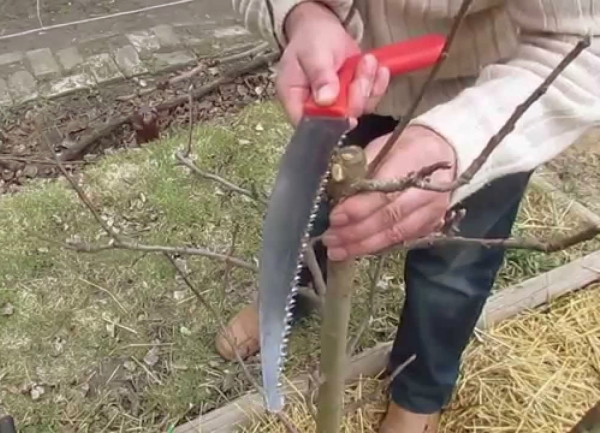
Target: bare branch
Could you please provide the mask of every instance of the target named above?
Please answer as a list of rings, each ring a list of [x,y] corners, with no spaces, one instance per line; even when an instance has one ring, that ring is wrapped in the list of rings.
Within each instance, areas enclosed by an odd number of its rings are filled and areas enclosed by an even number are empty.
[[[326,290],[326,284],[323,277],[323,274],[318,264],[314,250],[314,245],[321,238],[312,238],[308,243],[304,253],[304,260],[312,275],[315,288],[318,296],[323,300]]]
[[[441,185],[427,184],[424,189],[439,191],[450,191],[469,183],[491,154],[503,140],[507,136],[513,131],[518,121],[535,102],[546,93],[550,86],[561,73],[565,70],[568,65],[576,59],[583,50],[590,46],[592,38],[588,35],[574,47],[539,86],[524,102],[517,106],[513,113],[497,133],[493,136],[480,154],[457,180],[448,185]]]
[[[417,96],[406,113],[402,118],[382,148],[369,165],[366,178],[371,178],[378,167],[413,118],[426,92],[438,73],[447,57],[459,29],[470,7],[473,0],[463,0],[463,1],[447,37],[445,44],[439,57],[422,86]]]
[[[222,186],[231,191],[248,197],[266,206],[267,204],[266,200],[249,190],[243,188],[215,174],[206,172],[197,167],[195,163],[185,155],[178,152],[176,152],[176,158],[180,164],[185,166],[200,177],[211,180],[218,183]]]
[[[103,245],[93,245],[86,243],[63,243],[55,240],[43,238],[45,240],[61,246],[65,249],[86,253],[95,253],[108,250],[119,249],[144,252],[147,253],[161,253],[196,256],[202,256],[252,271],[257,273],[257,267],[254,265],[241,259],[225,254],[218,253],[201,248],[183,247],[174,247],[158,245],[148,245],[130,241],[125,239],[121,239],[117,241],[112,240],[108,243]]]
[[[155,86],[150,88],[144,89],[132,94],[117,97],[117,101],[128,101],[157,91],[165,89],[185,80],[190,80],[206,69],[206,64],[199,64],[191,69],[183,72],[167,80],[163,80]],[[262,43],[242,52],[226,56],[216,60],[216,64],[223,64],[245,58],[255,54],[264,54],[268,47],[268,43]]]
[[[181,269],[177,263],[170,255],[165,253],[164,254],[188,287],[194,294],[198,300],[209,312],[213,316],[226,339],[232,348],[236,359],[247,379],[257,391],[264,396],[264,392],[262,388],[250,372],[247,366],[236,347],[235,343],[227,330],[220,314],[212,305],[192,283],[185,272]],[[277,416],[289,433],[298,433],[284,413],[276,413]]]
[[[410,364],[416,359],[416,355],[413,354],[412,356],[408,358],[405,362],[401,363],[390,375],[379,383],[375,390],[363,398],[355,402],[347,407],[345,411],[345,415],[355,412],[365,406],[365,405],[378,399],[381,392],[388,387],[399,374]]]
[[[424,167],[417,172],[409,173],[406,177],[394,180],[364,179],[354,183],[346,195],[352,195],[365,192],[381,192],[386,193],[403,191],[412,187],[425,188],[428,183],[429,177],[438,170],[448,169],[452,166],[447,162],[437,162],[437,163]]]
[[[256,266],[242,260],[226,255],[199,248],[171,247],[156,245],[146,245],[126,239],[120,235],[109,225],[102,218],[99,212],[91,202],[83,190],[66,170],[60,160],[56,155],[49,144],[48,147],[53,156],[57,166],[76,192],[80,199],[110,238],[109,243],[105,245],[95,246],[84,243],[65,244],[55,241],[51,241],[61,245],[65,248],[77,251],[90,253],[103,251],[111,249],[119,249],[132,250],[144,252],[157,252],[174,254],[193,255],[198,255],[232,264],[253,271],[257,271]]]
[[[517,238],[497,239],[468,238],[456,236],[448,237],[441,234],[434,235],[419,239],[386,249],[382,253],[390,252],[399,249],[415,249],[428,248],[433,246],[448,245],[479,245],[490,248],[499,248],[529,250],[547,253],[552,253],[567,249],[573,246],[590,240],[596,237],[600,232],[600,227],[594,226],[587,226],[582,229],[564,237],[549,241],[543,241],[532,239],[519,239]]]
[[[47,147],[54,159],[56,165],[75,191],[81,200],[88,209],[98,223],[111,239],[117,243],[120,239],[119,234],[113,230],[101,216],[100,213],[91,202],[83,190],[67,171],[49,143],[46,143]]]

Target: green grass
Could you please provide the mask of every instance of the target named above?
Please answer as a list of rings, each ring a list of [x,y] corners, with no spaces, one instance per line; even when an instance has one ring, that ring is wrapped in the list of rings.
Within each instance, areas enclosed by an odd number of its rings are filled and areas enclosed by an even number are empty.
[[[171,426],[221,405],[250,387],[239,366],[222,361],[214,351],[217,323],[180,280],[162,255],[113,250],[90,254],[66,250],[43,238],[63,242],[76,238],[100,245],[109,240],[64,180],[33,184],[19,195],[0,198],[0,306],[13,305],[14,314],[0,317],[0,401],[5,410],[14,415],[23,433],[126,431],[165,432]],[[223,190],[214,183],[196,177],[175,164],[174,153],[186,145],[188,131],[180,131],[144,149],[111,155],[85,171],[81,180],[89,197],[107,220],[126,235],[146,244],[201,246],[221,253],[229,250],[234,227],[239,228],[234,255],[253,262],[260,247],[262,211],[252,200]],[[194,133],[193,150],[197,165],[252,190],[269,191],[277,162],[291,131],[276,104],[254,105],[233,118],[197,127]],[[225,286],[225,265],[200,257],[186,257],[185,262],[196,285],[227,321],[249,298],[255,287],[254,273],[234,267]],[[402,254],[391,257],[384,272],[384,284],[375,292],[376,318],[360,343],[361,348],[393,337],[402,300]],[[526,252],[509,252],[496,289],[546,271],[594,248],[594,242],[551,256]],[[564,231],[575,219],[556,210],[551,198],[530,190],[520,215],[517,231],[545,235]],[[318,355],[318,320],[312,316],[293,332],[287,369],[290,374],[306,368]],[[367,262],[361,261],[357,299],[352,318],[352,330],[356,330],[367,310]],[[259,364],[253,359],[248,368],[258,376]]]

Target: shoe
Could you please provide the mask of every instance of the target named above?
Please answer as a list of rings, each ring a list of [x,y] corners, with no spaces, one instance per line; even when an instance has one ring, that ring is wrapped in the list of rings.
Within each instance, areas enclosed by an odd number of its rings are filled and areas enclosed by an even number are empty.
[[[379,429],[379,433],[436,433],[438,426],[440,415],[439,411],[433,414],[419,414],[411,412],[399,406],[393,402],[390,401],[387,412]]]
[[[260,349],[260,343],[259,322],[257,298],[252,302],[244,307],[230,320],[225,329],[220,332],[217,337],[215,343],[217,351],[221,357],[228,361],[232,361],[236,360],[236,350],[242,359],[244,360],[258,353]]]
[[[257,296],[255,295],[252,302],[244,307],[230,320],[225,329],[220,332],[216,340],[216,349],[220,356],[228,361],[236,360],[235,351],[230,343],[232,341],[240,356],[244,360],[257,354],[260,349],[260,340],[258,306]],[[299,286],[296,301],[292,314],[292,326],[294,326],[299,320],[308,316],[313,313],[320,313],[320,301],[311,287]]]

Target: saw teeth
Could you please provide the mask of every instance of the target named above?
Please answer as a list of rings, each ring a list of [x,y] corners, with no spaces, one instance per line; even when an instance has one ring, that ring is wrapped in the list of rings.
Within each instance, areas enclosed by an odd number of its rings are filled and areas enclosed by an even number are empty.
[[[309,242],[309,234],[312,229],[318,211],[318,207],[328,182],[330,174],[329,168],[322,177],[319,189],[313,204],[313,208],[309,218],[309,222],[301,243],[301,250],[298,256],[298,260],[296,269],[296,273],[288,299],[285,311],[285,324],[282,339],[282,344],[280,348],[280,356],[278,360],[278,374],[281,378],[284,363],[287,356],[287,346],[291,329],[291,323],[293,314],[292,310],[296,302],[296,296],[298,289],[299,275],[301,271],[304,257],[304,252]],[[347,136],[345,134],[338,140],[337,147],[339,148]],[[282,381],[278,381],[278,388],[281,389],[282,385]]]

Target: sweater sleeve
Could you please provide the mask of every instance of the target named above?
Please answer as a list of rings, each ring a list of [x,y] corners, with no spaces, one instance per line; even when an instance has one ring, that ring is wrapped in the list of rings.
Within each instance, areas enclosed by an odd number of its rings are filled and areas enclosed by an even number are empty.
[[[456,151],[459,175],[465,171],[520,104],[534,91],[583,36],[590,34],[592,43],[559,76],[540,99],[532,105],[517,123],[515,128],[497,147],[470,183],[453,192],[452,206],[496,179],[512,173],[529,171],[557,156],[591,128],[600,124],[600,10],[597,0],[540,0],[536,1],[510,0],[509,9],[512,18],[521,29],[520,44],[512,59],[483,68],[476,83],[453,99],[430,110],[415,118],[412,123],[428,127],[445,137]]]
[[[284,32],[284,23],[288,14],[292,9],[300,4],[308,1],[312,1],[320,3],[328,8],[337,15],[340,21],[344,22],[351,10],[352,6],[352,0],[232,0],[233,8],[236,13],[243,17],[243,21],[246,28],[270,42],[274,42],[284,48],[287,43]],[[357,40],[362,39],[363,27],[363,22],[357,11],[353,11],[352,17],[348,23],[346,28],[351,35]]]

